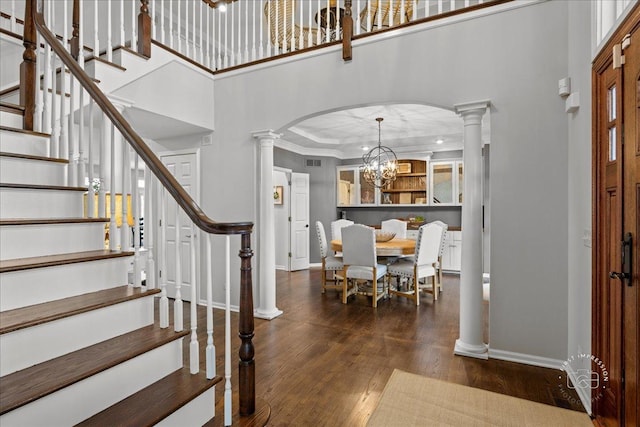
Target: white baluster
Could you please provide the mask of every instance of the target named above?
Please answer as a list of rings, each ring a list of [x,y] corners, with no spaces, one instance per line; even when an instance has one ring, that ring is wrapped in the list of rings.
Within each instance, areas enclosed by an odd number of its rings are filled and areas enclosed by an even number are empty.
[[[173,48],[174,47],[173,36],[173,4],[174,4],[173,0],[168,0],[169,2],[169,47]]]
[[[100,54],[99,45],[99,4],[100,4],[99,0],[94,0],[94,13],[93,17],[94,35],[94,44],[93,42],[94,56],[98,58]]]
[[[465,8],[470,6],[470,0],[465,0],[464,6]]]
[[[206,46],[204,46],[205,40],[201,40],[205,53],[204,65],[211,69],[214,69],[212,62],[212,50],[213,42],[212,44],[211,22],[211,18],[212,12],[209,6],[205,7],[206,30],[206,34],[205,36],[206,42]]]
[[[341,9],[340,8],[340,0],[337,0],[336,7],[336,15],[335,13],[336,22],[335,35],[336,33],[335,39],[337,39],[341,38],[340,35],[340,23],[339,14]]]
[[[443,11],[443,0],[438,0],[438,10],[437,8],[438,12],[436,13],[441,14]]]
[[[146,276],[146,284],[148,289],[156,289],[156,272],[154,254],[155,256],[155,235],[156,231],[155,224],[155,216],[156,208],[154,208],[155,196],[154,187],[151,173],[148,168],[144,168],[145,184],[145,191],[144,220],[145,224],[143,245],[147,251],[146,268],[145,266]]]
[[[123,137],[120,140],[120,146],[122,158],[121,172],[122,204],[122,222],[120,231],[121,239],[120,237],[122,250],[129,250],[131,246],[131,231],[128,223],[129,211],[129,205],[128,200],[131,187],[131,175],[130,150],[128,142]]]
[[[180,0],[176,0],[177,4],[176,3],[177,11],[177,48],[178,52],[182,53],[182,49],[181,30],[182,25],[181,12],[181,4]]]
[[[245,8],[245,20],[244,24],[245,30],[245,42],[244,57],[244,61],[242,62],[249,62],[249,35],[248,31],[249,25],[249,5],[247,4]],[[238,27],[242,29],[242,26]],[[254,33],[255,31],[255,25],[254,27]],[[254,7],[255,9],[255,5],[254,3]]]
[[[194,0],[192,4],[193,9],[192,38],[192,59],[197,60],[197,39],[196,34],[197,36],[196,29],[197,29],[196,22],[196,2],[202,4],[202,0]]]
[[[167,271],[167,253],[166,236],[167,204],[167,190],[161,185],[161,212],[160,227],[161,263],[160,274],[161,296],[159,306],[159,319],[161,328],[168,328],[169,322],[169,303],[166,289],[168,276]]]
[[[307,28],[308,26],[309,30],[307,33],[307,46],[309,47],[313,46],[313,37],[312,32],[311,30],[313,25],[312,22],[312,5],[310,1],[308,9],[308,17]]]
[[[412,20],[416,20],[417,18],[417,7],[418,9],[417,1],[419,0],[413,0],[412,18]],[[424,7],[427,8],[427,6]]]
[[[133,237],[134,241],[134,258],[133,287],[142,287],[141,269],[140,250],[140,194],[138,182],[139,157],[135,151],[133,152],[134,160],[134,171],[132,181],[133,211],[134,229]]]
[[[88,209],[88,213],[87,217],[92,218],[96,218],[95,211],[96,205],[95,190],[93,189],[94,181],[93,154],[94,134],[93,124],[94,102],[91,98],[89,101],[88,141],[88,148],[87,152],[88,162],[88,191],[87,193],[88,201],[87,205]]]
[[[52,52],[49,44],[45,43],[44,47],[43,80],[42,94],[44,102],[43,103],[43,120],[42,131],[45,133],[52,133],[51,106],[52,97],[49,92],[51,88],[51,66]],[[47,16],[47,22],[49,22],[49,18]],[[50,10],[49,6],[46,10]],[[50,155],[54,155],[51,152]]]
[[[70,81],[69,90],[70,95],[69,100],[69,114],[67,115],[68,125],[68,130],[67,134],[70,164],[69,185],[77,186],[79,181],[78,171],[79,161],[79,142],[75,136],[75,125],[74,121],[75,111],[75,79],[73,75],[69,74]],[[62,99],[64,99],[66,95],[62,94]]]
[[[199,21],[199,61],[201,64],[208,65],[208,64],[205,60],[204,52],[205,53],[203,34],[203,23],[202,19],[203,13],[203,2],[199,0],[199,15],[198,13]]]
[[[189,40],[190,35],[189,22],[189,8],[188,1],[190,0],[185,0],[186,3],[185,6],[185,54],[188,58],[190,54],[190,52],[191,44]]]
[[[10,26],[10,31],[14,33],[16,33],[16,28],[17,20],[15,6],[15,0],[11,0],[11,4],[10,5],[11,9]]]
[[[291,9],[291,17],[290,15],[291,20],[290,25],[289,32],[291,35],[291,39],[289,43],[289,49],[290,51],[294,51],[296,47],[296,35],[294,30],[295,26],[295,9],[293,6]],[[286,20],[285,18],[285,29],[288,22],[287,18]],[[285,36],[287,33],[286,28],[285,30]]]
[[[110,200],[110,205],[109,209],[110,213],[109,240],[109,247],[112,251],[118,249],[117,244],[116,203],[116,172],[115,168],[116,162],[115,135],[116,129],[113,124],[111,124],[110,145],[110,184],[109,188]]]
[[[231,286],[230,279],[230,236],[226,235],[225,238],[225,380],[224,403],[224,414],[225,426],[228,426],[232,424],[232,400],[231,377],[231,331],[230,290]]]
[[[317,38],[316,43],[318,46],[321,42],[321,35],[322,31],[321,26],[321,21],[320,17],[321,9],[321,0],[317,0],[317,11],[316,15],[318,19],[317,20],[316,24],[317,32],[316,30]]]
[[[287,38],[288,28],[287,23],[286,8],[287,2],[282,3],[283,7],[282,14],[281,18],[283,23],[282,41],[282,45],[281,47],[282,49],[280,53],[283,53],[287,51],[289,47],[289,44]]]
[[[381,29],[383,24],[382,19],[382,5],[381,0],[378,0],[378,6],[376,15],[377,19],[377,25],[376,29],[378,30]]]
[[[124,24],[125,20],[124,15],[124,11],[125,7],[124,0],[120,0],[119,19],[118,25],[119,27],[119,40],[120,46],[124,47],[126,45],[125,32],[125,28]]]
[[[238,3],[233,3],[230,8],[228,6],[227,10],[231,9],[231,26],[230,30],[231,42],[231,56],[230,60],[231,62],[231,66],[237,65],[236,64],[235,39],[235,13],[236,7],[234,6]]]
[[[52,74],[51,105],[51,117],[52,133],[51,144],[52,146],[50,150],[51,154],[56,157],[61,157],[60,144],[60,119],[57,113],[57,81],[56,77],[57,56],[52,53],[51,76]]]
[[[164,46],[165,42],[165,22],[164,11],[165,9],[164,4],[165,0],[160,0],[160,36],[161,42]]]
[[[227,68],[229,65],[228,44],[228,13],[224,12],[226,13],[223,13],[224,17],[224,27],[225,31],[224,36],[224,68]]]
[[[388,27],[390,28],[394,26],[393,17],[395,13],[394,14],[393,0],[389,0],[389,10],[387,16],[388,14]]]
[[[197,337],[197,300],[196,265],[196,229],[192,223],[191,227],[190,256],[190,265],[192,286],[191,287],[190,315],[191,319],[190,360],[190,373],[195,374],[199,372],[199,345]]]
[[[78,157],[79,161],[78,166],[78,177],[76,185],[80,186],[84,186],[85,182],[86,172],[86,162],[84,154],[84,148],[85,143],[84,134],[84,121],[85,119],[84,102],[85,89],[78,83],[78,88],[80,92],[79,103],[79,115],[78,138]]]
[[[271,20],[271,12],[272,8],[270,2],[267,11],[267,36],[266,55],[267,57],[271,56],[271,52],[272,47],[271,40],[271,30],[272,32],[271,25],[272,27]],[[262,43],[263,31],[260,32],[261,42],[261,54],[260,58],[262,59],[265,55],[262,49]],[[261,29],[262,31],[262,19],[260,20]]]
[[[42,118],[44,110],[44,98],[46,98],[44,91],[43,82],[40,77],[43,69],[41,57],[41,51],[40,47],[42,43],[42,37],[37,33],[36,42],[36,74],[36,93],[34,117],[34,130],[42,132],[44,127],[42,126],[43,120]]]
[[[303,49],[304,47],[304,37],[303,30],[304,24],[303,9],[300,5],[299,21],[298,30],[298,49]]]
[[[274,50],[274,54],[272,55],[277,55],[279,52],[281,47],[280,38],[280,23],[279,25],[280,17],[280,4],[276,2],[274,2],[275,6],[275,33]],[[283,5],[286,3],[282,3]]]
[[[405,22],[405,1],[407,0],[399,0],[400,2],[400,24],[406,23]]]
[[[181,253],[182,253],[181,234],[180,214],[181,210],[180,206],[175,202],[176,206],[175,207],[175,291],[176,291],[174,303],[174,329],[177,333],[183,330],[183,303],[181,294],[182,278],[182,273],[181,262],[182,258]]]
[[[217,29],[217,36],[215,46],[217,46],[216,62],[216,66],[215,69],[221,69],[222,67],[222,59],[220,46],[221,36],[222,17],[220,13],[217,13],[218,18]],[[215,23],[215,13],[214,15],[214,25]]]
[[[67,51],[69,51],[69,47],[68,26],[68,0],[63,0],[63,39],[62,43]]]
[[[79,53],[78,62],[81,68],[84,69],[85,58],[84,57],[84,23],[83,14],[84,6],[83,8],[84,1],[79,1],[78,3],[80,20],[79,25],[79,33],[78,37],[79,49]],[[81,106],[84,104],[80,104]]]
[[[137,50],[137,10],[136,6],[140,0],[131,0],[131,25],[132,29],[131,38],[131,46],[130,46],[132,50]]]
[[[99,156],[98,160],[100,185],[98,195],[98,217],[105,218],[107,217],[106,195],[106,188],[108,172],[108,161],[110,158],[109,150],[110,130],[109,122],[105,113],[102,114],[101,131],[99,142]]]
[[[55,94],[60,100],[60,134],[59,138],[60,144],[60,154],[62,158],[70,160],[69,155],[68,131],[67,127],[68,125],[66,109],[66,71],[64,63],[61,60],[60,75],[60,83],[59,94]],[[70,164],[67,169],[72,166]]]
[[[112,60],[113,43],[112,40],[112,21],[111,16],[112,12],[111,1],[107,2],[107,51],[106,49],[107,56],[107,61],[111,62]]]
[[[213,314],[212,295],[213,291],[212,272],[212,262],[211,243],[212,235],[207,234],[206,258],[207,286],[207,313],[206,317],[207,335],[207,344],[205,352],[206,356],[206,379],[213,379],[216,375],[216,352],[213,339]]]
[[[154,40],[158,40],[157,36],[157,32],[156,13],[155,15],[156,10],[155,5],[156,5],[156,1],[151,1],[151,7],[150,12],[151,16],[152,28],[152,39]]]

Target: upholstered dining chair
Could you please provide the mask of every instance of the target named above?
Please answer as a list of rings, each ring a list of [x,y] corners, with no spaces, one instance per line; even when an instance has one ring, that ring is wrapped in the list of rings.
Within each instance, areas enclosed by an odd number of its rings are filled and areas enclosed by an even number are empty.
[[[439,292],[442,292],[442,258],[444,253],[446,236],[448,231],[448,224],[438,220],[431,222],[437,224],[443,228],[443,232],[441,240],[441,244],[438,256],[438,259],[435,265],[436,269],[436,274],[437,284]]]
[[[354,224],[354,221],[343,219],[339,219],[331,222],[331,240],[342,240],[341,232],[342,228],[349,226]],[[335,255],[337,257],[341,257],[343,252],[336,252]]]
[[[435,265],[441,244],[441,239],[443,232],[443,228],[436,224],[430,223],[424,225],[419,228],[415,254],[413,257],[409,257],[398,260],[396,263],[389,265],[388,270],[390,276],[395,276],[398,284],[397,289],[389,291],[393,294],[413,299],[418,306],[420,299],[420,290],[424,289],[428,292],[432,293],[434,300],[437,300],[438,294],[437,286],[435,277],[436,275]],[[408,279],[407,290],[400,290],[400,283],[403,278]],[[431,279],[431,283],[426,283],[429,276]],[[425,283],[421,284],[420,279],[425,279]],[[431,290],[427,290],[430,286]]]
[[[341,259],[331,255],[329,249],[323,224],[319,221],[316,221],[316,229],[322,263],[321,277],[322,293],[325,293],[327,288],[332,289],[342,290],[343,286],[336,277],[336,272],[344,270],[344,267]]]
[[[389,22],[394,26],[413,20],[414,4],[414,0],[396,0],[392,2],[389,0],[372,0],[370,4],[370,11],[366,4],[359,15],[362,30],[367,31],[371,31],[390,27]]]
[[[343,303],[346,304],[348,296],[352,293],[362,293],[372,296],[372,306],[375,308],[379,299],[387,295],[385,287],[386,281],[387,266],[382,264],[378,264],[376,254],[375,229],[361,224],[355,224],[342,229],[342,238],[343,260],[344,267],[343,274]],[[357,280],[365,280],[371,282],[371,288],[369,291],[366,286],[362,291],[358,288]],[[349,279],[354,280],[353,289],[348,290]],[[382,286],[377,284],[382,278]]]
[[[394,232],[395,234],[395,238],[406,239],[407,233],[407,222],[402,220],[394,219],[390,219],[381,222],[381,230],[385,231]]]
[[[267,0],[264,5],[264,16],[268,23],[271,43],[281,49],[283,52],[305,48],[324,42],[324,36],[319,37],[317,28],[297,25],[297,23],[293,23],[293,16],[297,18],[299,14],[295,12],[297,7],[296,0]],[[292,49],[292,44],[294,44],[295,49]]]

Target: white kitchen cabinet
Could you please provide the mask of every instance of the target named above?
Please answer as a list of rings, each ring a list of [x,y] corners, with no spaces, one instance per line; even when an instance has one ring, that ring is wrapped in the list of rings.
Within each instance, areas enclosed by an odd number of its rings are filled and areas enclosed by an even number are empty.
[[[448,231],[446,236],[442,262],[444,271],[460,272],[461,268],[461,258],[462,236],[461,231]]]

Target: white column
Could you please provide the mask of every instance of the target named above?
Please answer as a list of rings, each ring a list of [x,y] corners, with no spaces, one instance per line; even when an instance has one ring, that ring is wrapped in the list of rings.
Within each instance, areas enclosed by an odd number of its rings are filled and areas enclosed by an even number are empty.
[[[456,111],[463,119],[464,124],[463,145],[463,153],[464,169],[463,186],[464,202],[462,208],[462,253],[460,283],[460,337],[456,340],[454,354],[484,359],[488,359],[488,346],[483,341],[483,302],[482,293],[483,289],[482,216],[482,203],[483,199],[482,188],[483,177],[482,168],[482,118],[489,104],[489,100],[477,102],[455,105]]]
[[[259,198],[260,202],[259,233],[259,302],[258,307],[254,314],[256,317],[270,320],[284,313],[276,307],[275,252],[275,235],[273,189],[273,153],[274,141],[282,136],[270,130],[252,133],[260,145]]]

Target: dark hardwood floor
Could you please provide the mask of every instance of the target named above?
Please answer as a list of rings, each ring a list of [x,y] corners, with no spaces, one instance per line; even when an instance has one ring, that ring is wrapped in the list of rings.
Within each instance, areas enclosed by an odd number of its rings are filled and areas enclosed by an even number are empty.
[[[323,296],[320,291],[320,273],[318,269],[296,272],[277,272],[277,306],[285,313],[272,321],[255,319],[256,396],[271,404],[270,426],[360,426],[365,424],[377,404],[384,387],[394,368],[430,377],[565,408],[584,411],[577,395],[567,388],[564,372],[497,360],[486,361],[453,355],[453,346],[458,335],[459,277],[454,275],[445,275],[443,292],[437,303],[427,294],[421,295],[421,304],[418,308],[409,300],[397,297],[379,302],[377,310],[372,308],[367,296],[358,296],[344,306],[336,292],[329,291]],[[224,357],[223,312],[216,309],[214,314],[218,375],[224,376]],[[232,314],[233,371],[232,384],[237,394],[237,314]],[[199,331],[205,326],[205,309],[199,307]],[[218,406],[216,420],[210,425],[222,425],[222,408]],[[224,382],[216,387],[217,402],[222,401]],[[185,361],[188,361],[188,336],[185,340]],[[204,349],[201,344],[201,363],[204,367]],[[185,328],[189,311],[185,306]]]

